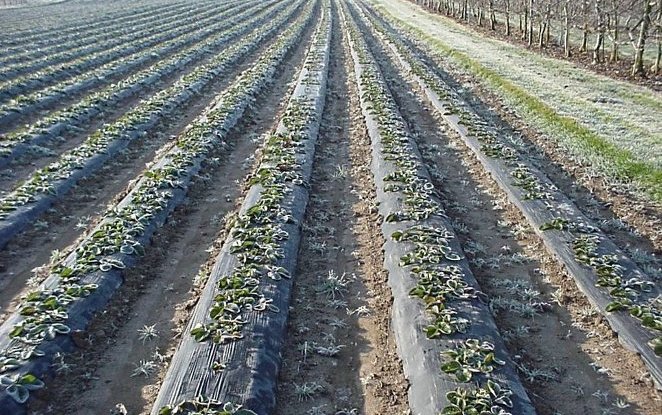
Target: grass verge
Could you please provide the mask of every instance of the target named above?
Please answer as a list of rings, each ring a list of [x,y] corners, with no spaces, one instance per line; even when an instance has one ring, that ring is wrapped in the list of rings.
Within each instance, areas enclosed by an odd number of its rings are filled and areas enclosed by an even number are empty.
[[[389,12],[384,6],[376,5],[375,7],[390,20],[398,23],[432,48],[453,61],[461,68],[475,76],[493,91],[510,102],[514,102],[519,116],[539,129],[560,136],[565,136],[574,142],[573,149],[588,153],[590,159],[604,159],[602,165],[609,165],[611,174],[617,180],[633,184],[641,190],[643,194],[656,202],[662,202],[662,170],[649,163],[636,160],[630,151],[619,148],[603,139],[571,117],[560,115],[551,107],[491,69],[484,66],[466,54],[454,49],[440,40],[426,33],[422,30]]]

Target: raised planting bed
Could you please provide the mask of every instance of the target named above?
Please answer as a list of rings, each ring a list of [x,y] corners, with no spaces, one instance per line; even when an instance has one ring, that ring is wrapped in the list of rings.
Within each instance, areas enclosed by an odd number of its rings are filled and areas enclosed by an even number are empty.
[[[352,12],[345,11],[345,30],[349,33],[351,53],[360,96],[360,102],[372,148],[372,171],[376,185],[379,213],[383,218],[382,229],[386,242],[384,246],[385,266],[389,276],[388,280],[394,297],[392,324],[405,375],[410,383],[409,402],[413,414],[457,414],[472,413],[535,414],[534,409],[519,379],[478,285],[443,209],[414,141],[410,136],[394,101],[352,15],[359,12],[352,6]]]
[[[225,405],[241,405],[247,413],[270,414],[274,411],[277,379],[285,337],[292,279],[296,269],[302,222],[308,201],[310,180],[317,137],[324,107],[331,34],[331,14],[328,5],[324,4],[322,16],[292,95],[275,131],[266,137],[259,166],[250,181],[251,185],[237,217],[229,226],[229,234],[218,256],[170,366],[152,411],[152,415],[191,414],[202,406],[199,402],[210,404],[211,413],[221,413]]]

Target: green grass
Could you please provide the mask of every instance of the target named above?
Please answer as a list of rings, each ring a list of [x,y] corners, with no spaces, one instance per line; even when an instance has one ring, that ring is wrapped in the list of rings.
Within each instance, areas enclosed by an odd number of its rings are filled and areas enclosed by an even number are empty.
[[[635,160],[631,152],[621,149],[606,141],[571,117],[560,115],[551,107],[491,69],[479,63],[464,53],[454,49],[423,31],[390,13],[383,6],[377,6],[381,11],[390,16],[391,20],[395,19],[429,45],[454,61],[461,67],[486,82],[491,89],[496,89],[509,100],[516,102],[522,112],[520,115],[526,120],[526,116],[538,118],[551,130],[572,138],[586,151],[593,153],[606,161],[613,167],[618,179],[636,183],[646,195],[656,202],[662,202],[662,171],[649,163]]]

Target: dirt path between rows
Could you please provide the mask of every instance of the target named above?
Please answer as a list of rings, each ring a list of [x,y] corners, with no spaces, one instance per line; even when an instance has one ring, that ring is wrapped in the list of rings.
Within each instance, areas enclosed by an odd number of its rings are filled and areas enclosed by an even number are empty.
[[[391,295],[383,265],[382,247],[383,241],[379,228],[381,222],[374,205],[374,187],[369,169],[370,149],[358,103],[349,54],[336,12],[330,63],[329,86],[314,165],[311,195],[303,227],[303,236],[288,325],[288,337],[279,384],[277,415],[323,414],[344,415],[373,414],[408,414],[407,385],[395,347],[395,341],[390,326]]]

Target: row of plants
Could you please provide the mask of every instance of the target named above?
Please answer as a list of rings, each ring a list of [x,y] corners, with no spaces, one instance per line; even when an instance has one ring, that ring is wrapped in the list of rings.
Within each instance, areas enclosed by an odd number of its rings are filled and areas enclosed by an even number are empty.
[[[235,26],[233,30],[244,34],[238,41],[229,46],[206,63],[197,67],[167,88],[142,101],[115,121],[102,127],[91,135],[79,146],[62,154],[58,160],[36,171],[23,183],[0,200],[0,246],[4,245],[14,235],[30,223],[23,218],[33,218],[49,207],[53,201],[74,185],[77,180],[93,173],[115,154],[128,146],[131,141],[141,138],[165,117],[182,108],[195,97],[196,92],[200,91],[213,80],[230,70],[236,62],[250,55],[263,42],[292,16],[298,7],[298,3],[292,3],[284,10],[268,19],[266,24],[260,19]]]
[[[350,20],[347,28],[361,100],[361,106],[373,147],[373,167],[380,213],[384,218],[382,229],[387,240],[385,247],[385,263],[394,295],[394,323],[395,331],[420,330],[429,341],[412,342],[412,338],[422,337],[408,333],[401,336],[413,344],[398,344],[411,383],[410,406],[415,413],[468,414],[486,414],[535,413],[520,383],[513,365],[507,362],[505,349],[485,303],[481,300],[477,285],[450,225],[447,220],[424,164],[389,91],[378,65],[373,57],[356,21]],[[407,302],[411,305],[406,311],[425,310],[429,323],[411,325],[416,317],[403,311]],[[426,370],[425,359],[441,360],[437,371]],[[360,9],[351,6],[352,12],[346,14],[348,20],[356,14],[363,23],[365,17]],[[438,385],[431,396],[424,392],[431,384]],[[431,348],[441,355],[433,356],[422,351]],[[410,287],[408,297],[402,287]],[[414,298],[420,299],[418,306],[412,303]]]
[[[61,35],[60,40],[64,41],[79,36],[83,36],[108,26],[110,21],[121,23],[125,21],[146,16],[151,14],[158,13],[163,9],[167,10],[178,5],[174,4],[167,5],[162,3],[158,4],[153,3],[144,5],[136,3],[135,8],[118,10],[116,9],[111,12],[102,11],[98,17],[90,8],[81,9],[80,19],[70,20],[63,24],[61,19],[54,19],[55,24],[50,25],[46,23],[36,26],[32,20],[15,20],[16,25],[13,30],[8,27],[0,34],[0,40],[9,47],[0,51],[0,56],[11,54],[24,49],[26,44],[32,44],[36,47],[53,43],[54,35]]]
[[[637,319],[641,325],[652,332],[652,337],[647,343],[658,357],[662,355],[662,296],[654,283],[650,281],[642,279],[639,275],[627,272],[628,270],[620,265],[618,255],[600,246],[603,236],[598,232],[594,232],[587,235],[571,231],[573,236],[572,247],[575,257],[578,261],[594,270],[596,277],[595,285],[604,288],[608,293],[611,301],[605,306],[605,313],[623,311]]]
[[[244,6],[231,9],[217,15],[199,30],[185,31],[171,39],[136,52],[108,63],[89,72],[84,72],[33,92],[22,94],[0,105],[0,122],[6,130],[14,124],[20,114],[30,114],[37,110],[50,104],[57,103],[64,98],[105,85],[104,91],[111,89],[117,89],[119,85],[126,84],[129,79],[125,78],[111,83],[111,79],[116,79],[126,73],[136,82],[141,79],[138,74],[142,74],[154,67],[158,68],[168,60],[168,56],[174,53],[183,53],[182,48],[191,49],[191,45],[206,40],[217,35],[218,31],[227,28],[227,19],[232,16],[239,15],[246,16],[246,10],[253,10],[260,7],[255,3],[252,7]],[[5,135],[0,142],[12,140],[11,136]],[[155,62],[149,68],[140,69],[151,62]],[[194,20],[189,27],[197,26]],[[91,98],[86,95],[83,100]],[[138,69],[138,73],[131,73]],[[92,94],[101,92],[97,91]]]
[[[132,22],[121,28],[115,35],[104,40],[100,37],[91,45],[77,47],[73,46],[69,48],[52,51],[32,59],[22,59],[15,61],[8,59],[0,64],[0,79],[4,81],[12,79],[22,74],[28,73],[59,64],[73,66],[75,62],[90,56],[94,56],[100,52],[111,51],[114,47],[131,42],[135,42],[157,33],[165,32],[174,27],[173,23],[181,20],[186,15],[192,16],[184,10],[175,10],[170,12],[166,12],[161,15],[152,16],[144,22]],[[196,11],[201,18],[207,17],[219,11],[211,5],[206,6]]]
[[[275,400],[276,372],[265,373],[257,370],[264,355],[280,355],[284,338],[289,299],[288,290],[281,287],[290,279],[296,265],[300,227],[307,203],[309,183],[316,141],[324,105],[332,22],[328,5],[324,10],[293,92],[274,132],[265,137],[258,167],[249,178],[250,187],[239,213],[227,226],[228,236],[207,280],[206,294],[199,300],[190,323],[190,335],[183,340],[175,355],[152,413],[166,415],[185,404],[202,399],[180,391],[195,391],[221,401],[236,397],[205,385],[217,382],[198,382],[198,376],[189,376],[188,372],[199,370],[221,377],[229,376],[223,383],[235,388],[239,385],[252,385],[242,392],[240,400],[258,413],[271,413]],[[224,356],[223,366],[231,367],[250,363],[249,375],[228,374],[209,366],[209,359],[205,353],[196,353],[191,350],[213,348],[214,356]],[[269,332],[269,346],[254,339],[255,325],[274,326]],[[279,314],[281,319],[255,318],[250,316],[261,313]],[[195,387],[181,387],[179,379],[194,379]],[[172,370],[184,370],[188,375],[173,375]],[[253,402],[255,393],[259,394],[258,402]],[[181,413],[193,414],[192,409]],[[251,387],[261,392],[250,392]]]
[[[242,12],[235,10],[228,12],[222,22],[212,26],[197,36],[187,37],[180,41],[153,52],[164,59],[145,69],[89,95],[72,105],[51,113],[25,128],[7,133],[0,142],[0,167],[8,164],[32,146],[41,144],[86,124],[96,116],[102,114],[114,105],[131,95],[135,95],[167,76],[175,73],[185,67],[192,67],[197,62],[227,47],[228,43],[260,24],[270,15],[284,8],[284,3],[274,9],[258,4]],[[40,97],[40,101],[57,99],[57,95]],[[168,53],[181,48],[185,48],[168,57]],[[242,24],[247,18],[251,20]]]
[[[103,44],[112,38],[126,34],[133,27],[139,28],[146,24],[152,24],[160,22],[162,18],[167,18],[174,14],[185,15],[197,11],[199,6],[187,4],[177,4],[158,13],[139,14],[132,18],[113,22],[91,31],[79,34],[75,37],[69,39],[59,34],[52,35],[44,42],[30,42],[31,47],[26,49],[25,45],[7,47],[14,53],[5,53],[0,56],[0,64],[7,67],[21,63],[26,64],[45,57],[63,52],[81,51],[97,43]]]
[[[223,402],[207,398],[201,397],[200,398],[183,401],[175,405],[170,405],[163,408],[158,412],[158,415],[257,415],[255,412],[244,408],[240,405],[234,404],[230,402]]]
[[[121,270],[135,263],[154,231],[183,200],[193,177],[200,171],[202,164],[212,151],[223,146],[227,133],[238,121],[245,110],[255,99],[262,86],[274,75],[275,67],[284,55],[283,49],[285,41],[293,42],[311,17],[311,6],[306,6],[289,28],[283,34],[283,39],[273,43],[256,63],[255,69],[241,75],[177,138],[175,145],[145,172],[126,197],[105,213],[100,223],[75,249],[68,257],[52,266],[48,277],[40,287],[22,299],[17,312],[10,316],[0,328],[0,357],[2,376],[6,378],[32,376],[36,380],[46,372],[48,365],[39,362],[51,360],[53,356],[43,350],[54,350],[53,344],[66,344],[65,336],[72,328],[81,329],[87,325],[92,314],[104,307],[105,301],[99,301],[93,297],[109,297],[118,286],[108,287],[108,280],[121,281]],[[260,40],[272,37],[288,19],[281,14],[266,25]],[[9,397],[22,404],[28,397],[18,400],[5,389],[0,397],[0,406],[10,404]],[[296,2],[290,9],[299,9],[302,2]]]
[[[498,128],[485,120],[406,45],[395,30],[390,30],[375,18],[371,18],[373,26],[384,41],[388,43],[403,67],[413,75],[439,113],[461,137],[482,163],[505,178],[496,181],[506,192],[513,203],[521,209],[532,226],[540,232],[547,232],[543,237],[552,241],[546,245],[566,265],[582,290],[594,304],[604,304],[597,308],[610,319],[614,312],[621,311],[634,317],[649,334],[649,338],[643,342],[635,337],[628,341],[638,352],[647,355],[646,343],[657,357],[662,355],[662,304],[659,287],[596,226],[538,170],[531,166],[519,149],[517,140],[505,134],[497,134]],[[585,266],[582,271],[587,274],[586,283],[605,290],[593,290],[582,288],[582,278],[570,262],[576,262]],[[660,358],[652,356],[644,359],[655,377],[662,374]],[[563,254],[564,249],[574,252],[574,258]],[[635,322],[621,319],[619,324],[629,325]],[[662,384],[662,379],[656,380]]]
[[[136,58],[136,54],[187,33],[200,27],[204,29],[205,25],[219,21],[218,16],[222,9],[220,6],[199,16],[189,16],[183,19],[176,18],[160,31],[148,26],[144,31],[148,36],[121,43],[110,49],[101,51],[80,57],[71,61],[64,62],[32,71],[22,71],[16,76],[8,77],[0,82],[0,100],[15,105],[20,103],[29,92],[42,89],[48,86],[55,85],[55,89],[64,89],[73,84],[89,81],[111,79],[122,65]],[[152,56],[151,52],[144,56],[159,57]]]

